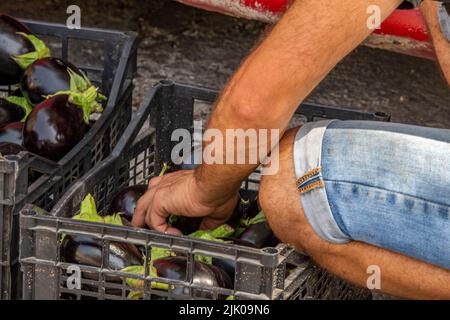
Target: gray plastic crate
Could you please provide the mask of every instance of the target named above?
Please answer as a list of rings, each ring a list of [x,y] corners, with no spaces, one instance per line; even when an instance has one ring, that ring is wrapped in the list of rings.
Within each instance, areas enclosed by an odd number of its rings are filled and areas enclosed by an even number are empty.
[[[210,103],[216,99],[217,93],[211,90],[164,81],[154,87],[124,133],[112,155],[74,184],[55,206],[49,215],[38,215],[31,205],[21,212],[21,263],[24,274],[23,299],[58,299],[62,298],[85,299],[125,299],[131,288],[124,282],[120,283],[108,281],[110,275],[141,279],[144,284],[142,290],[144,299],[151,299],[156,296],[172,299],[199,299],[199,292],[210,294],[210,298],[217,298],[220,294],[233,296],[240,299],[370,299],[368,290],[354,287],[330,275],[313,264],[310,259],[286,245],[281,244],[275,248],[256,249],[158,233],[149,230],[98,224],[71,220],[71,216],[78,213],[81,202],[88,192],[94,195],[100,213],[105,212],[117,192],[127,186],[145,182],[160,171],[162,163],[169,160],[172,147],[171,136],[172,130],[179,128],[192,129],[195,105],[200,101]],[[132,243],[143,248],[148,258],[153,247],[170,249],[188,256],[187,280],[181,281],[149,277],[148,270],[141,276],[126,274],[109,269],[105,258],[109,256],[110,242]],[[82,289],[69,290],[66,286],[68,264],[60,260],[60,240],[62,234],[81,234],[100,239],[102,243],[103,264],[101,268],[78,265],[82,272],[90,272],[89,279],[82,278]],[[236,265],[234,286],[231,290],[213,287],[202,287],[192,283],[192,261],[196,255],[219,257],[234,261]],[[327,118],[379,120],[389,120],[388,116],[381,114],[370,114],[351,110],[303,104],[296,115],[310,121]],[[180,296],[171,291],[164,292],[151,288],[151,283],[155,281],[186,288],[186,295]],[[243,188],[258,184],[259,179],[256,173],[251,179],[243,183]]]
[[[16,156],[9,156],[9,160],[0,158],[0,299],[14,299],[21,296],[21,275],[18,261],[19,249],[19,212],[26,203],[34,203],[45,209],[51,209],[71,184],[111,153],[131,119],[133,86],[132,81],[136,71],[137,49],[136,33],[89,28],[76,29],[72,30],[63,25],[52,24],[32,21],[23,21],[32,31],[47,43],[55,57],[59,57],[72,62],[85,72],[92,81],[108,98],[101,116],[97,119],[83,139],[62,159],[57,163],[28,152],[22,152]],[[0,87],[0,94],[10,92],[13,87]],[[37,180],[31,181],[30,176],[36,176],[37,172],[40,176]]]

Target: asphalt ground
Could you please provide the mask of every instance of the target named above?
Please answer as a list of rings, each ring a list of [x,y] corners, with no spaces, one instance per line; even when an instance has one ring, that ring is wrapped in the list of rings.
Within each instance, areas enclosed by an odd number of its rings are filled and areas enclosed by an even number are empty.
[[[40,1],[17,1],[3,0],[0,4],[0,10],[18,17],[53,22],[65,23],[67,18],[66,9],[69,4],[78,4],[82,11],[82,25],[123,30],[133,30],[139,32],[140,42],[138,57],[138,73],[135,84],[134,106],[138,107],[149,88],[160,79],[168,79],[220,89],[237,68],[242,60],[262,36],[268,26],[262,23],[238,19],[185,6],[174,2],[154,1],[105,1],[101,0],[81,1],[48,0]],[[392,114],[392,121],[444,128],[450,128],[450,91],[443,80],[435,62],[371,48],[359,47],[335,68],[306,100],[326,105],[347,107],[361,110],[386,112]]]

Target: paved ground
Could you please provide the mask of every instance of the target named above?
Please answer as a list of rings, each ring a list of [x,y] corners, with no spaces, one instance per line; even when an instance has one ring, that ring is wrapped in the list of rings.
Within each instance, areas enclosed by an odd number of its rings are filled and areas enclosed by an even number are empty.
[[[263,32],[266,26],[260,23],[236,19],[191,8],[172,2],[165,3],[159,10],[148,7],[153,1],[124,0],[111,2],[102,0],[76,1],[82,9],[82,25],[139,31],[141,39],[139,54],[139,71],[136,84],[135,106],[139,104],[146,91],[155,81],[164,78],[216,88],[221,88]],[[317,103],[375,111],[391,112],[394,121],[446,128],[450,128],[450,92],[442,80],[434,62],[363,47],[357,49],[337,67],[313,93],[307,100]],[[67,16],[65,12],[68,5],[74,2],[59,0],[19,1],[2,0],[0,10],[21,17],[64,23]]]

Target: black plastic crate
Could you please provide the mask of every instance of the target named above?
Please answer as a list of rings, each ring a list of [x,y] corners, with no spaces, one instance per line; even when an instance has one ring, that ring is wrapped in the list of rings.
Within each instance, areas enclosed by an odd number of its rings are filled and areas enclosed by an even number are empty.
[[[212,103],[217,97],[217,93],[211,90],[164,81],[153,88],[142,106],[134,117],[112,155],[74,184],[48,215],[38,215],[31,205],[21,212],[21,252],[20,259],[24,276],[23,299],[93,298],[98,299],[125,299],[131,289],[123,278],[137,278],[143,281],[142,295],[144,299],[151,299],[157,296],[172,299],[186,299],[199,298],[198,292],[207,293],[209,298],[217,298],[220,294],[241,299],[364,299],[371,297],[368,290],[354,287],[330,275],[313,264],[310,259],[283,243],[274,248],[256,249],[158,233],[148,230],[76,221],[68,218],[79,212],[80,204],[88,192],[93,195],[100,213],[105,212],[117,192],[126,186],[145,182],[160,171],[161,164],[170,159],[172,145],[177,142],[170,142],[172,130],[179,128],[192,129],[195,107],[199,104]],[[142,276],[123,273],[109,269],[105,257],[109,256],[110,242],[133,243],[144,248],[147,258],[153,248],[167,248],[186,255],[188,259],[187,280],[179,282],[163,278],[151,278],[147,272]],[[89,279],[83,277],[81,289],[66,289],[68,263],[63,263],[59,255],[61,234],[83,234],[99,239],[102,243],[103,264],[100,268],[78,265],[82,272],[90,272]],[[224,258],[236,262],[234,289],[230,290],[214,287],[202,287],[192,283],[194,257],[199,255]],[[370,114],[351,110],[303,104],[296,115],[309,121],[327,118],[379,120],[388,120],[389,116],[382,114]],[[176,295],[173,291],[165,292],[150,288],[155,281],[186,288],[186,295]],[[254,174],[252,180],[243,183],[244,190],[258,184],[258,174]],[[122,283],[108,281],[110,275],[122,278]]]
[[[38,22],[26,20],[22,21],[51,48],[52,55],[72,62],[85,72],[91,80],[109,98],[104,105],[104,111],[93,124],[83,139],[62,159],[57,163],[27,152],[22,152],[14,157],[0,159],[0,299],[14,299],[21,296],[21,275],[18,261],[19,249],[19,212],[26,203],[35,203],[44,209],[51,209],[71,184],[111,153],[131,119],[132,105],[133,78],[136,72],[137,50],[136,33],[89,28],[69,29],[63,25]],[[28,181],[33,172],[38,172],[41,176],[35,181]],[[0,87],[0,94],[10,92],[14,87]]]

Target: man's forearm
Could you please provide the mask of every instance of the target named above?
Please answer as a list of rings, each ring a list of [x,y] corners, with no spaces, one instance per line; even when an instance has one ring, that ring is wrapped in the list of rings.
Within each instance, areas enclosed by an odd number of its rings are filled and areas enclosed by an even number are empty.
[[[331,1],[297,0],[261,44],[252,52],[229,82],[215,108],[208,127],[220,130],[225,138],[226,129],[279,129],[281,135],[286,129],[293,114],[301,101],[312,91],[337,63],[362,42],[372,31],[367,26],[368,13],[367,8],[371,5],[379,5],[383,20],[400,4],[402,0],[335,0]],[[205,202],[220,203],[239,189],[240,182],[248,176],[258,165],[252,164],[246,165],[203,165],[198,168],[196,176],[200,186],[208,191]],[[248,151],[236,148],[235,153]]]
[[[439,3],[431,0],[427,0],[422,3],[421,7],[421,11],[426,21],[428,29],[432,39],[436,54],[444,76],[450,87],[450,42],[446,39],[444,35],[441,31],[438,17]]]

